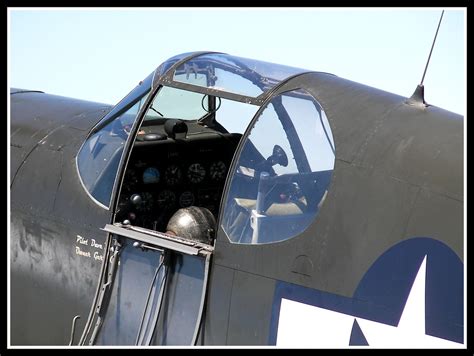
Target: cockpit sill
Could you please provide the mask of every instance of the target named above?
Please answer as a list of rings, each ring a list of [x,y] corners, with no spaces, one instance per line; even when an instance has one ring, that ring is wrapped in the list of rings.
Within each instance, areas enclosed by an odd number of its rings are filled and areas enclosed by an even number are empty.
[[[174,236],[168,233],[164,233],[128,224],[119,223],[107,224],[102,230],[139,241],[136,247],[148,249],[156,249],[156,247],[151,246],[151,244],[159,246],[163,248],[175,251],[189,255],[198,255],[205,256],[214,251],[214,247],[208,244],[183,238],[178,236]]]

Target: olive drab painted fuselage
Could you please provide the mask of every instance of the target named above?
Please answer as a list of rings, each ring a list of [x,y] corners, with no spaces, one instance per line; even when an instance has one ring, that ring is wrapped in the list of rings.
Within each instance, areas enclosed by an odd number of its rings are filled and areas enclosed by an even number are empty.
[[[367,345],[377,347],[461,347],[465,344],[464,295],[464,264],[463,117],[412,98],[412,100],[329,74],[309,71],[212,52],[196,52],[175,56],[161,65],[114,107],[20,89],[11,90],[10,201],[10,344],[18,345],[268,345],[308,347],[341,347]]]

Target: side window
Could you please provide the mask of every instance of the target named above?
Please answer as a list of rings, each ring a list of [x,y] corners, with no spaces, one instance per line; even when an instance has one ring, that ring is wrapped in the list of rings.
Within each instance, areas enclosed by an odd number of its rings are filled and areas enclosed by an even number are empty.
[[[270,243],[286,240],[303,232],[314,220],[326,196],[334,165],[335,155],[333,139],[325,113],[312,96],[300,89],[282,94],[274,98],[261,112],[244,143],[235,167],[226,199],[225,209],[222,218],[222,227],[231,241],[235,243],[253,244]]]
[[[128,138],[131,128],[138,113],[147,96],[148,91],[131,103],[124,113],[119,112],[115,118],[111,118],[107,124],[87,138],[80,150],[77,157],[77,163],[80,176],[83,184],[91,196],[106,207],[109,206],[113,187],[119,164],[122,156],[124,145]]]

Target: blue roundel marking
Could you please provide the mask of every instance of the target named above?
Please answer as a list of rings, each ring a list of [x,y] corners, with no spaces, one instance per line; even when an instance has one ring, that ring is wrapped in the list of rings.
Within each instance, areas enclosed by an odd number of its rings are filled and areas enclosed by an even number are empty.
[[[284,282],[277,282],[273,306],[269,340],[270,344],[276,344],[279,316],[282,298],[292,300],[332,311],[389,325],[397,326],[400,320],[415,279],[422,263],[426,259],[425,300],[425,333],[431,336],[456,342],[463,343],[464,322],[463,315],[463,264],[457,255],[445,244],[437,240],[419,237],[402,241],[389,249],[376,260],[362,278],[357,287],[352,298],[345,297]],[[360,326],[355,318],[347,345],[367,345],[368,343]]]
[[[460,259],[448,246],[441,242],[430,238],[415,238],[401,242],[390,249],[378,258],[361,280],[354,294],[354,299],[364,299],[393,311],[393,314],[389,315],[385,323],[394,325],[398,323],[413,282],[421,263],[426,255],[425,316],[425,322],[426,334],[462,343],[463,339],[463,265]]]

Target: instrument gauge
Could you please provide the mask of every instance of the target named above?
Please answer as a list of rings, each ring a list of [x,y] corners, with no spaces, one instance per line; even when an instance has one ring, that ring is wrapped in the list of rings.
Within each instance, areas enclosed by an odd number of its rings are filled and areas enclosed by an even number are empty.
[[[148,184],[157,183],[160,181],[160,173],[158,169],[154,167],[148,167],[144,172],[142,178],[144,184]]]
[[[144,212],[151,212],[153,208],[153,200],[154,202],[153,195],[149,192],[144,192],[140,194],[141,196],[142,201],[141,202],[137,207],[138,210]]]
[[[206,171],[203,165],[199,163],[194,163],[189,166],[187,173],[188,178],[190,182],[196,184],[201,182],[205,179]]]
[[[181,180],[182,175],[181,170],[177,165],[173,164],[173,165],[168,166],[166,170],[165,171],[165,180],[168,185],[171,186],[177,185]]]
[[[182,193],[179,198],[179,203],[182,208],[188,207],[194,204],[194,195],[193,193],[189,191],[186,191]]]
[[[176,196],[172,191],[168,190],[164,190],[159,193],[157,202],[160,208],[165,209],[165,210],[173,208],[175,204],[176,198]]]
[[[224,179],[226,175],[226,168],[227,168],[224,162],[222,161],[216,161],[211,164],[209,173],[212,180],[214,180],[218,181]]]

